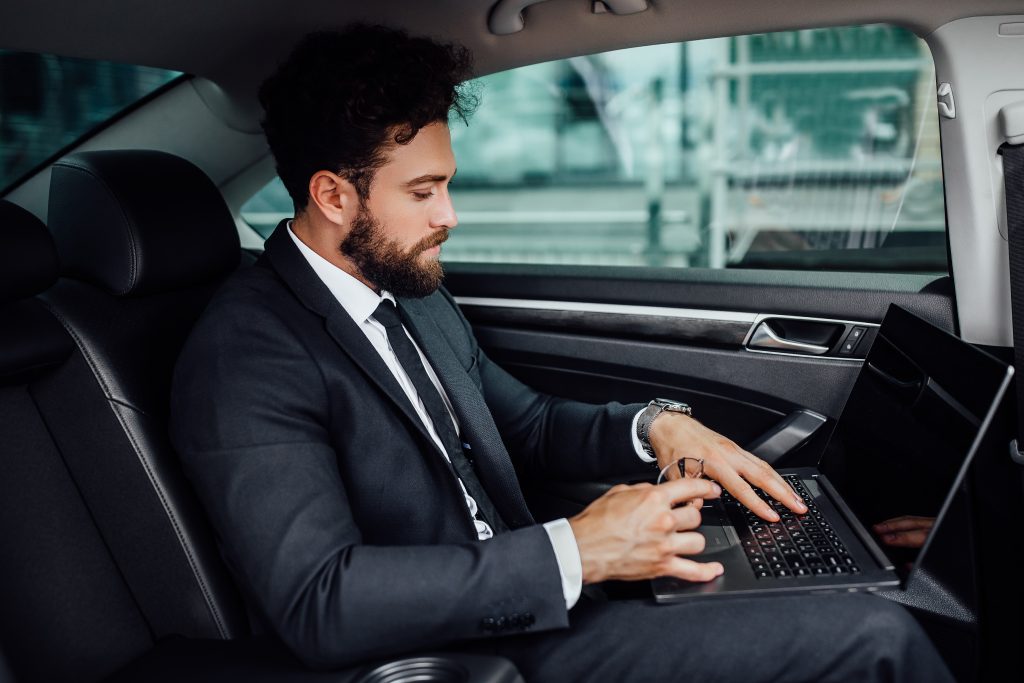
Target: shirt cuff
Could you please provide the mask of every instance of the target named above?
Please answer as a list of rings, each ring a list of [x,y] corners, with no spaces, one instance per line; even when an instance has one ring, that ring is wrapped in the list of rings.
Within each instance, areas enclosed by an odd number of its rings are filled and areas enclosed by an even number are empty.
[[[632,421],[630,431],[633,446],[636,453],[643,462],[650,463],[655,463],[657,459],[648,455],[644,449],[637,434],[637,426],[640,415],[643,413],[647,406],[646,406],[638,412],[637,412]]]
[[[563,592],[567,610],[572,608],[577,602],[580,596],[582,587],[582,565],[575,537],[571,527],[567,519],[564,518],[548,522],[543,525],[553,549],[561,578]]]

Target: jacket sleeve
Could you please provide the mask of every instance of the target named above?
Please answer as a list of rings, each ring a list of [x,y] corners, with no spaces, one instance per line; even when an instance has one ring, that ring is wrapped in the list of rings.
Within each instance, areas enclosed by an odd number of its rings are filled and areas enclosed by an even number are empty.
[[[477,361],[485,399],[508,451],[518,470],[531,476],[570,480],[597,479],[618,475],[627,475],[650,470],[650,465],[640,460],[633,446],[631,431],[633,418],[646,405],[616,403],[592,404],[550,396],[536,391],[521,382],[489,359],[477,343],[471,327],[449,294],[442,290],[453,308]]]
[[[486,542],[453,545],[365,546],[353,517],[326,426],[330,396],[316,361],[287,322],[240,306],[214,306],[190,338],[177,366],[172,401],[172,435],[188,474],[208,512],[227,561],[247,597],[301,660],[317,668],[339,667],[370,658],[495,635],[567,627],[568,621],[556,559],[544,529],[538,525],[502,534]]]

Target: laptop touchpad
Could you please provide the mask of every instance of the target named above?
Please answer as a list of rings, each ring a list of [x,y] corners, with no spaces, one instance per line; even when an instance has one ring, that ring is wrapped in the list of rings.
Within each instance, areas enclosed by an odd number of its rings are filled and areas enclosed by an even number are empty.
[[[705,551],[701,554],[708,554],[718,552],[729,548],[738,541],[734,533],[728,533],[731,529],[731,525],[725,513],[713,506],[705,506],[701,511],[702,523],[699,529],[706,539]]]

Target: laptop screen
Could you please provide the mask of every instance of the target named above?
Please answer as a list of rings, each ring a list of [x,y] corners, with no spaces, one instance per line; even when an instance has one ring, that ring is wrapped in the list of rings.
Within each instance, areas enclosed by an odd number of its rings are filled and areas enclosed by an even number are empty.
[[[1003,363],[893,304],[884,319],[819,466],[900,573],[907,575],[926,544],[930,534],[959,484],[981,432],[1005,387],[1010,373]]]

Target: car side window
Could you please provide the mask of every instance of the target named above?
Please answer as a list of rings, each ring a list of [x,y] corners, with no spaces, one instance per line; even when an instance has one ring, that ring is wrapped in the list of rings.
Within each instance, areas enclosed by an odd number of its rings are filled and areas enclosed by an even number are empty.
[[[933,62],[925,43],[907,30],[884,24],[771,33],[640,47],[538,64],[486,76],[472,82],[482,101],[468,125],[452,120],[452,137],[459,172],[451,188],[460,223],[442,252],[445,261],[676,267],[821,269],[908,272],[947,272],[945,216]],[[278,181],[243,208],[243,216],[266,232],[291,205]]]
[[[115,116],[180,75],[175,71],[92,60],[70,58],[53,55],[0,50],[0,193],[22,177]]]

